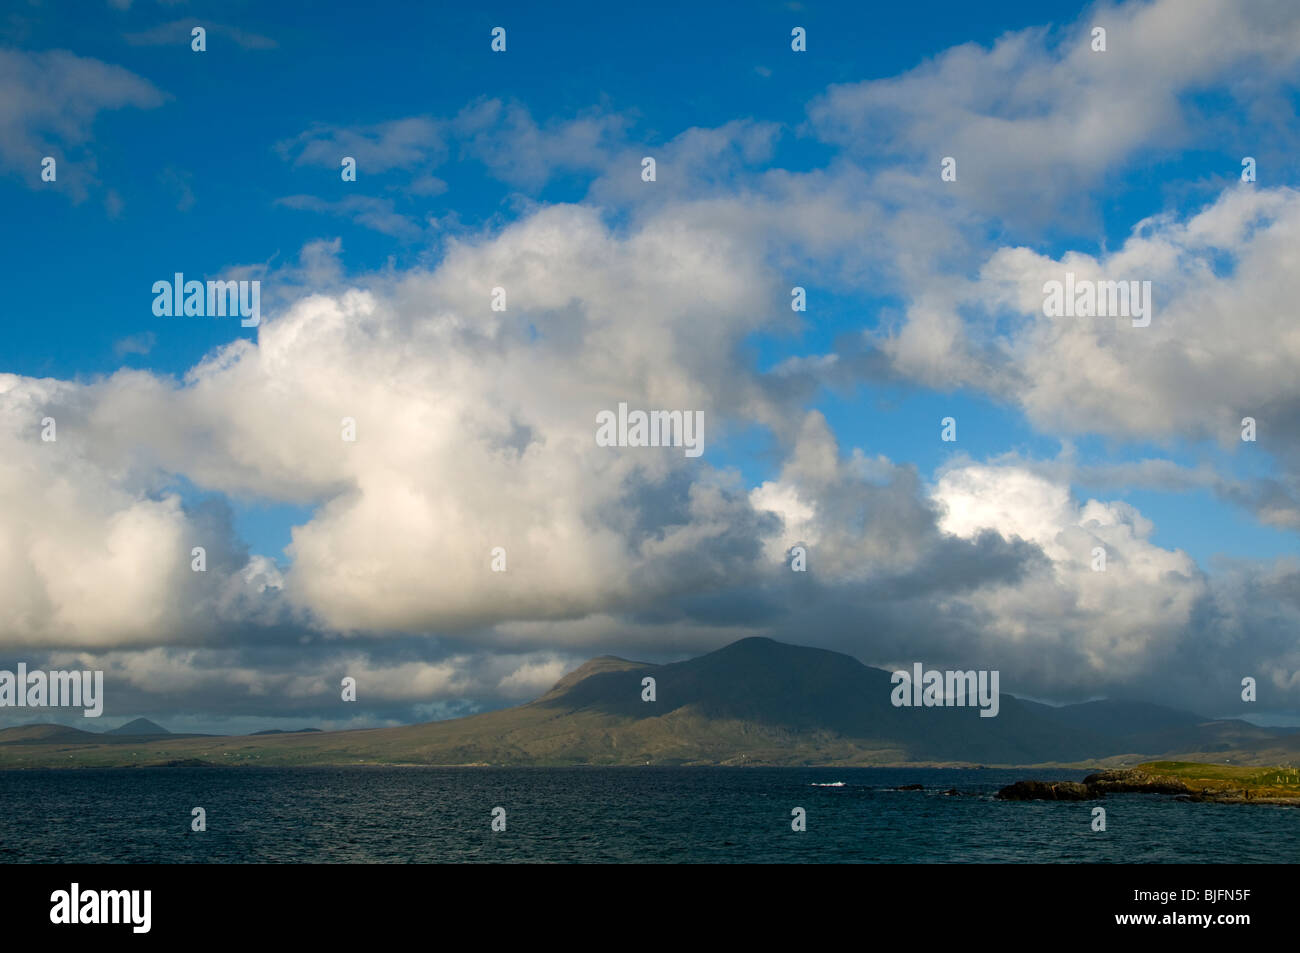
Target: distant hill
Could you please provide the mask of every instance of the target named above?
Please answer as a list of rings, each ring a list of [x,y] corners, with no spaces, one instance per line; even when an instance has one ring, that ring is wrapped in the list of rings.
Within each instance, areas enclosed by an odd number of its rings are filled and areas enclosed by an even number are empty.
[[[36,745],[63,743],[86,743],[93,744],[102,740],[102,736],[91,732],[55,724],[38,724],[15,727],[0,731],[0,742],[5,744]]]
[[[218,764],[590,764],[851,765],[925,763],[1004,765],[1135,763],[1153,758],[1285,765],[1300,758],[1300,734],[1133,702],[1097,701],[1057,708],[1001,694],[999,715],[982,719],[977,708],[894,708],[890,674],[839,653],[751,637],[690,660],[660,666],[604,656],[585,663],[532,703],[464,718],[403,727],[335,732],[284,732],[235,737],[136,737],[128,748],[91,736],[102,743],[54,748],[68,739],[32,736],[33,727],[0,731],[0,766],[149,764],[198,759]],[[656,679],[656,701],[642,701],[642,678]]]
[[[321,730],[313,727],[293,730],[275,729],[270,729],[262,730],[250,733],[250,736],[276,735],[283,734],[295,734],[311,732],[318,732]]]
[[[171,734],[168,730],[145,718],[137,718],[117,728],[109,730],[104,734],[138,736],[167,735]]]

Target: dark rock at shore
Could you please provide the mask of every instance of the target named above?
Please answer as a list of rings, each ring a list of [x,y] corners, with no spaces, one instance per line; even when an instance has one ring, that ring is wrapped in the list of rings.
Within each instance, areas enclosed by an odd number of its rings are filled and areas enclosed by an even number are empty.
[[[1075,782],[1048,782],[1027,780],[1016,782],[999,790],[996,799],[1017,801],[1036,800],[1080,801],[1097,797],[1086,784]]]
[[[996,797],[1003,800],[1080,800],[1097,799],[1113,793],[1144,793],[1186,796],[1194,794],[1186,784],[1175,778],[1157,776],[1135,769],[1118,769],[1098,772],[1087,776],[1082,783],[1067,782],[1020,781],[1000,790]]]

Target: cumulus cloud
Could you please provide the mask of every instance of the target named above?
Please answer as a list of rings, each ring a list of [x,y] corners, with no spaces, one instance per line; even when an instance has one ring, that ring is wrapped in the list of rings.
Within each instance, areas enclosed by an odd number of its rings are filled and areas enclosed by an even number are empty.
[[[0,473],[6,507],[0,553],[4,645],[11,646],[104,646],[154,644],[161,638],[184,641],[210,635],[222,617],[244,619],[250,614],[252,597],[238,572],[248,560],[234,536],[228,509],[218,502],[189,507],[155,475],[101,456],[93,423],[95,395],[73,384],[0,375],[0,443],[5,448]],[[192,549],[203,546],[208,572],[192,571]]]
[[[843,150],[827,167],[797,173],[766,167],[788,129],[754,118],[684,131],[651,147],[634,142],[628,121],[600,110],[541,122],[517,104],[481,99],[451,118],[414,117],[355,127],[317,125],[279,146],[287,162],[336,169],[342,154],[359,158],[361,176],[394,174],[389,195],[282,198],[282,205],[346,217],[405,241],[429,237],[396,190],[437,193],[441,165],[469,158],[512,187],[535,190],[571,171],[591,178],[584,204],[526,206],[514,223],[445,235],[436,265],[347,277],[338,241],[313,243],[296,266],[247,265],[228,274],[262,279],[264,318],[255,335],[214,350],[179,379],[137,369],[77,382],[0,376],[0,564],[0,647],[104,666],[139,712],[181,697],[235,717],[337,716],[338,679],[357,676],[377,720],[440,715],[535,696],[588,655],[606,652],[665,660],[759,634],[842,649],[870,663],[1000,668],[1006,692],[1067,699],[1114,692],[1221,711],[1244,673],[1296,701],[1297,567],[1287,560],[1229,562],[1209,573],[1183,552],[1159,545],[1150,519],[1122,500],[1078,497],[1073,485],[1208,487],[1280,526],[1295,526],[1299,493],[1290,474],[1243,480],[1165,460],[1115,462],[955,457],[935,474],[843,441],[813,404],[820,387],[884,379],[982,392],[1017,409],[1039,430],[1134,440],[1211,441],[1240,451],[1239,418],[1257,417],[1261,451],[1293,462],[1300,452],[1299,342],[1291,325],[1300,199],[1288,188],[1231,187],[1192,215],[1160,214],[1138,223],[1121,247],[1047,253],[1009,240],[989,250],[990,222],[1032,217],[1144,150],[1199,135],[1187,94],[1212,81],[1238,93],[1232,70],[1251,56],[1265,88],[1292,74],[1296,17],[1268,3],[1237,14],[1206,2],[1194,18],[1157,3],[1093,11],[1110,30],[1107,54],[1088,51],[1084,25],[1006,35],[990,49],[959,47],[899,78],[834,89],[811,107],[809,131]],[[793,354],[766,373],[753,366],[754,337],[809,328],[789,310],[790,274],[811,274],[844,290],[897,296],[897,321],[881,318],[832,354]],[[1069,271],[1086,278],[1151,280],[1156,305],[1151,324],[1044,317],[1042,284]],[[704,413],[706,452],[596,446],[596,414],[619,405]],[[308,506],[281,565],[246,550],[225,500],[240,498]],[[728,466],[718,447],[750,428],[770,435],[772,472],[757,480]],[[960,156],[960,190],[940,193],[936,174],[881,164],[934,148]],[[655,189],[639,181],[641,154],[659,159]],[[806,547],[809,572],[790,570],[793,545]],[[194,545],[207,547],[207,573],[190,571]],[[58,441],[41,440],[42,418],[57,419]],[[506,551],[506,572],[492,571],[494,548]]]
[[[1300,62],[1300,16],[1286,0],[1241,5],[1219,1],[1098,4],[1077,20],[1056,28],[1040,27],[1003,34],[989,49],[972,43],[951,48],[901,76],[834,86],[809,108],[810,121],[818,134],[863,156],[910,159],[913,171],[896,173],[899,182],[920,179],[937,184],[940,158],[957,158],[958,180],[944,185],[963,202],[1001,219],[1040,219],[1081,196],[1119,164],[1139,153],[1162,156],[1208,138],[1229,124],[1232,111],[1212,117],[1195,109],[1195,94],[1211,87],[1248,111],[1264,88],[1279,88],[1295,78]],[[1092,29],[1106,29],[1106,52],[1092,50]],[[1270,104],[1289,111],[1291,107],[1270,98]]]
[[[1296,296],[1300,195],[1291,189],[1237,185],[1189,216],[1162,214],[1137,223],[1122,247],[1099,255],[1074,250],[1055,257],[1024,247],[1003,247],[989,256],[975,279],[941,282],[914,298],[897,326],[866,335],[901,375],[937,388],[975,387],[1020,408],[1038,429],[1065,435],[1097,433],[1127,440],[1211,442],[1225,451],[1280,459],[1286,468],[1279,476],[1242,479],[1204,473],[1179,481],[1210,486],[1220,497],[1244,506],[1269,525],[1292,529],[1300,525],[1300,387],[1293,369],[1300,365],[1300,340],[1291,317]],[[1047,282],[1064,282],[1069,273],[1079,282],[1151,282],[1150,326],[1135,327],[1132,318],[1048,316],[1043,312]],[[1242,441],[1245,418],[1254,420],[1255,442]]]
[[[757,544],[730,526],[736,501],[724,485],[669,483],[693,462],[681,455],[602,449],[594,444],[595,413],[624,401],[636,406],[702,410],[708,420],[737,398],[734,344],[753,324],[765,280],[724,235],[689,235],[670,219],[618,242],[592,210],[562,206],[543,211],[485,243],[454,247],[436,272],[406,276],[383,290],[309,296],[261,325],[258,342],[239,341],[208,357],[181,385],[146,373],[125,371],[88,386],[11,380],[6,396],[12,460],[64,453],[92,485],[77,488],[90,507],[115,500],[107,487],[120,483],[119,501],[101,519],[118,519],[128,540],[132,524],[116,510],[154,520],[153,548],[104,578],[105,598],[122,575],[138,576],[139,602],[117,601],[124,616],[155,599],[151,613],[139,613],[133,638],[178,638],[160,595],[187,579],[187,540],[197,538],[175,498],[150,499],[148,493],[178,473],[205,490],[321,505],[312,521],[294,530],[284,596],[324,625],[345,630],[460,628],[513,618],[575,617],[609,604],[643,604],[691,574],[688,557],[716,579]],[[61,419],[58,443],[41,443],[37,423],[45,413]],[[8,638],[39,638],[48,625],[31,606],[28,623]],[[674,513],[645,512],[636,497],[675,496]],[[490,551],[497,545],[508,551],[509,573],[489,572]],[[491,289],[499,282],[509,290],[509,311],[490,310]],[[344,417],[357,420],[357,442],[340,439]],[[78,522],[92,538],[97,525],[86,512]],[[109,642],[128,638],[112,627],[99,637]],[[549,385],[558,377],[576,385],[562,390]]]
[[[1110,675],[1166,659],[1170,646],[1186,632],[1199,599],[1204,597],[1206,583],[1200,570],[1187,554],[1158,547],[1149,540],[1155,526],[1128,503],[1089,500],[1080,505],[1073,500],[1068,488],[1014,467],[969,466],[944,473],[933,495],[944,512],[941,529],[969,539],[985,529],[1034,543],[1051,562],[1013,586],[992,586],[968,597],[994,623],[986,628],[989,639],[1007,639],[1051,656],[1072,655],[1092,671]]]
[[[375,699],[408,705],[413,698],[522,698],[593,650],[697,652],[755,632],[840,648],[879,665],[924,653],[927,662],[999,667],[1023,694],[1127,690],[1179,657],[1182,676],[1210,679],[1192,645],[1222,644],[1217,658],[1287,670],[1290,650],[1257,634],[1254,610],[1237,596],[1261,591],[1264,570],[1240,569],[1233,587],[1217,588],[1186,554],[1154,545],[1150,521],[1124,502],[1075,501],[1067,484],[1022,466],[966,463],[926,486],[914,467],[842,447],[821,414],[797,409],[802,397],[769,387],[736,346],[768,321],[773,279],[764,269],[764,240],[706,228],[673,205],[628,231],[613,231],[593,208],[555,205],[475,242],[454,242],[434,270],[374,276],[362,286],[291,296],[257,331],[213,353],[180,381],[129,370],[88,384],[4,378],[5,499],[25,502],[5,554],[6,645],[158,652],[150,684],[184,684],[184,651],[235,653],[207,661],[216,685],[245,684],[247,697],[325,698],[343,668],[385,685]],[[594,415],[625,400],[632,407],[702,409],[711,440],[738,423],[769,425],[784,456],[778,475],[753,487],[729,471],[672,451],[597,447]],[[180,475],[204,492],[314,505],[313,516],[293,531],[287,567],[247,557],[220,507],[187,506],[166,487]],[[392,656],[390,643],[435,635],[443,642],[437,658]],[[297,640],[311,667],[253,658],[258,642],[284,652]],[[787,551],[798,542],[808,547],[810,573],[791,573]],[[207,543],[209,573],[190,572],[189,547]],[[40,419],[59,419],[58,443],[39,440]],[[492,572],[491,550],[505,548],[508,571]],[[1107,550],[1107,572],[1090,569],[1095,546]],[[492,288],[507,289],[507,310],[491,310]],[[356,442],[342,440],[343,418],[356,420]],[[505,669],[502,658],[521,649],[529,657]]]

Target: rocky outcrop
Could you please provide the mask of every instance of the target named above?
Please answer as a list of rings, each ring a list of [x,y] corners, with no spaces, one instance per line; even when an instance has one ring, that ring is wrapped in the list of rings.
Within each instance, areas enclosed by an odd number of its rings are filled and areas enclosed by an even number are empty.
[[[1070,782],[1020,781],[1001,789],[996,795],[997,799],[1022,801],[1029,800],[1065,800],[1074,801],[1098,799],[1112,793],[1148,793],[1186,796],[1194,793],[1182,781],[1175,778],[1155,775],[1136,769],[1104,770],[1087,776],[1082,783]]]
[[[1017,782],[1001,789],[996,795],[997,799],[1018,801],[1039,800],[1077,801],[1093,799],[1098,796],[1092,792],[1087,785],[1076,782],[1048,782],[1027,780]]]
[[[1082,783],[1066,782],[1019,781],[1000,790],[995,797],[1004,800],[1085,800],[1102,798],[1109,794],[1132,793],[1171,795],[1179,800],[1270,805],[1300,806],[1300,797],[1295,797],[1285,790],[1280,793],[1275,789],[1253,789],[1248,785],[1237,789],[1229,783],[1213,787],[1192,787],[1179,778],[1168,775],[1154,774],[1138,769],[1104,770],[1087,776]],[[1205,765],[1208,771],[1216,766]],[[1279,773],[1287,769],[1275,769]]]

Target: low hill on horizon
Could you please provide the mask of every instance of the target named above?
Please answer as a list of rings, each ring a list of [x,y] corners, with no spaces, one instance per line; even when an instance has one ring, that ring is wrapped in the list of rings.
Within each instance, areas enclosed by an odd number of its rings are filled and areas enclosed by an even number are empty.
[[[54,726],[28,726],[0,731],[0,767],[150,764],[197,760],[222,765],[399,764],[462,765],[799,765],[968,764],[1016,766],[1166,760],[1290,763],[1300,755],[1300,734],[1234,720],[1216,720],[1147,703],[1097,701],[1058,708],[1001,694],[997,717],[981,718],[977,707],[894,707],[890,674],[841,653],[749,637],[697,658],[661,665],[604,656],[585,663],[534,702],[448,721],[390,728],[324,732],[306,731],[236,736],[131,736],[130,752],[100,735]],[[655,678],[656,700],[642,701],[642,678]]]

